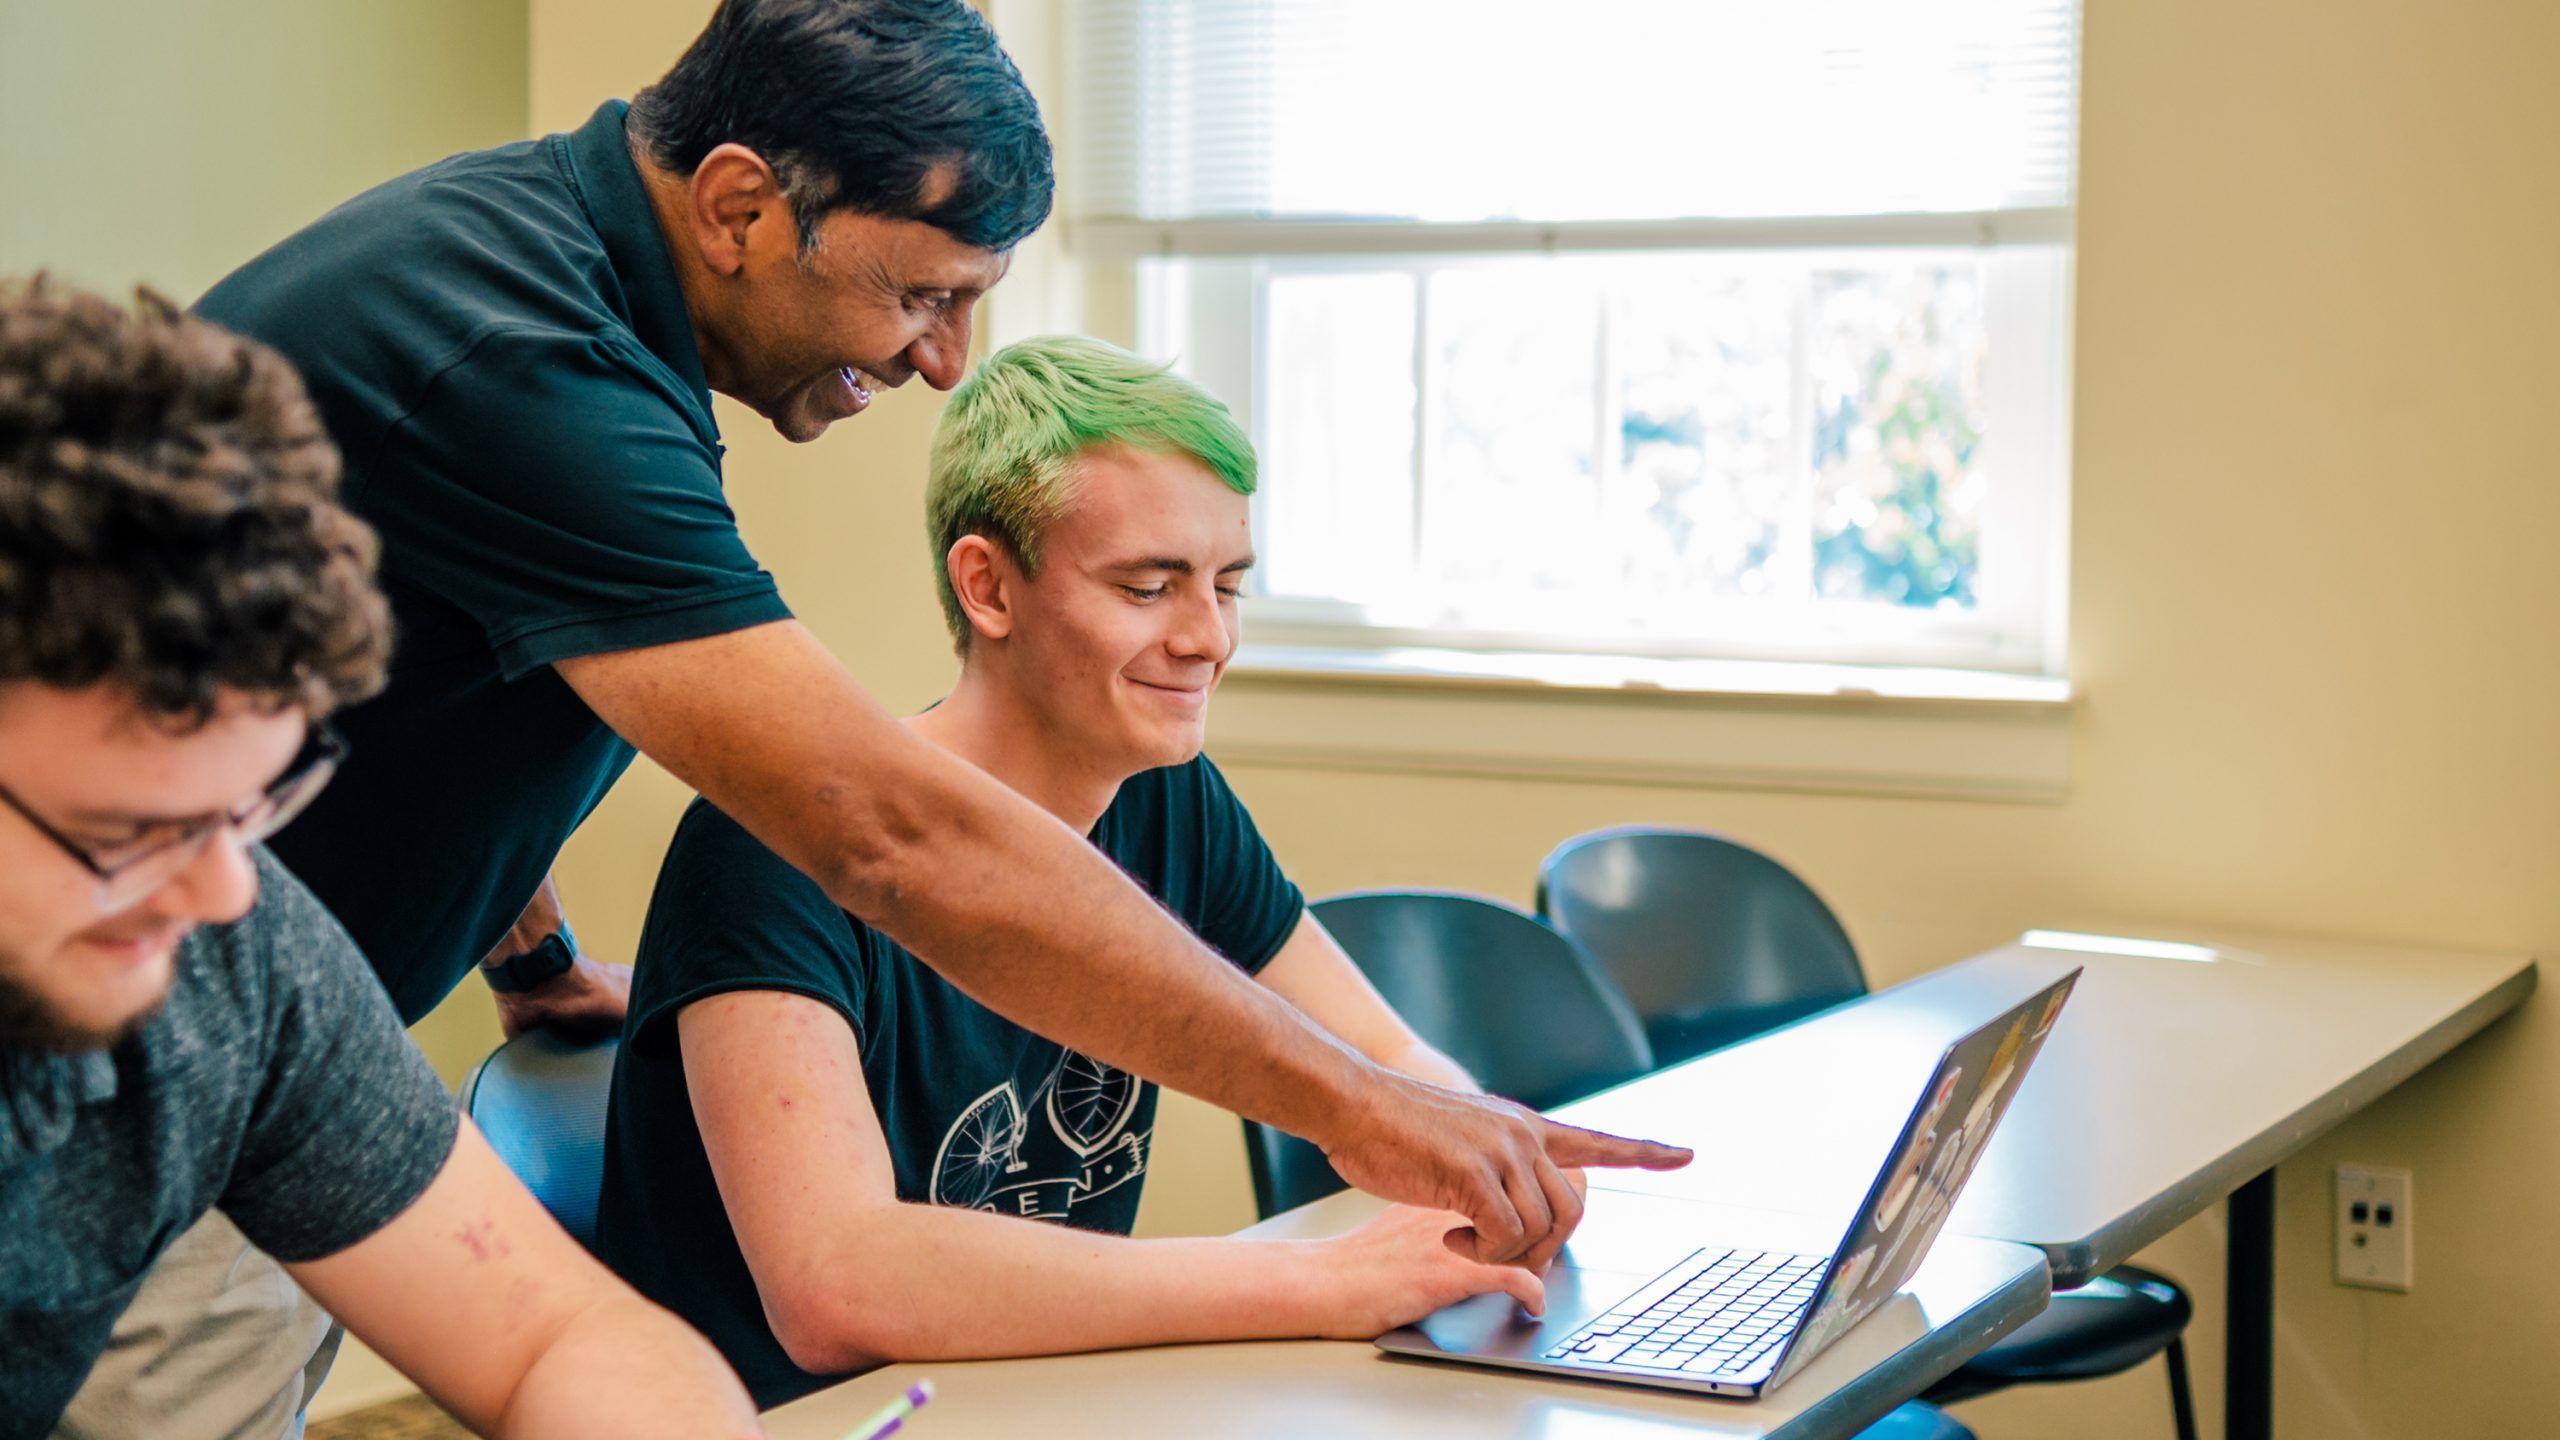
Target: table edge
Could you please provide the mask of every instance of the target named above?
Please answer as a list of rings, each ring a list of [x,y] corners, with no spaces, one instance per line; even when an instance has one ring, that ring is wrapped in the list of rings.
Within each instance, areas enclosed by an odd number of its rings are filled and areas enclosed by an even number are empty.
[[[2070,1290],[2118,1264],[2288,1158],[2518,1008],[2538,987],[2538,961],[2525,959],[2521,968],[2382,1060],[2282,1118],[2195,1175],[2075,1241],[2047,1242],[2000,1236],[2034,1246],[2046,1255],[2056,1291]]]

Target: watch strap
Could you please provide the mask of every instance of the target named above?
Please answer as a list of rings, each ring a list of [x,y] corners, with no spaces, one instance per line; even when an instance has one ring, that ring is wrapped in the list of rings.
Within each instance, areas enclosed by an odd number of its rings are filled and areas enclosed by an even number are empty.
[[[565,923],[559,929],[544,937],[531,949],[494,964],[480,967],[482,976],[492,990],[501,993],[519,993],[538,987],[573,968],[578,953],[573,935]]]

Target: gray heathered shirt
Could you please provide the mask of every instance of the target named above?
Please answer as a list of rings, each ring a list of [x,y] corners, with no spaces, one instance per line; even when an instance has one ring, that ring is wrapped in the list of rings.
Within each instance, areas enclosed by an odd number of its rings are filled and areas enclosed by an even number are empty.
[[[170,1002],[147,1026],[109,1051],[65,1058],[0,1050],[0,1440],[44,1435],[87,1375],[109,1332],[159,1253],[210,1208],[219,1208],[259,1247],[286,1263],[330,1256],[382,1228],[420,1195],[448,1157],[458,1128],[453,1101],[401,1028],[371,969],[330,915],[286,871],[259,851],[260,903],[237,924],[200,930],[182,943]]]

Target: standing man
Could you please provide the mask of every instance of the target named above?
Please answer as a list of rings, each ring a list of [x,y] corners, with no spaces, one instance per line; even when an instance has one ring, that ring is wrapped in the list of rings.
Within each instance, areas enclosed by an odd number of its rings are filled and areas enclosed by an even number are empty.
[[[985,22],[959,0],[727,0],[664,80],[570,133],[452,158],[360,196],[245,266],[203,298],[203,314],[275,345],[300,367],[347,459],[349,505],[379,528],[400,640],[387,693],[348,715],[351,764],[278,852],[347,923],[406,1018],[421,1016],[485,955],[519,1020],[612,1017],[628,983],[576,955],[541,897],[557,850],[638,751],[648,754],[862,919],[1006,1017],[1086,1054],[1317,1141],[1354,1185],[1472,1220],[1451,1242],[1480,1259],[1542,1264],[1569,1236],[1582,1205],[1562,1166],[1685,1164],[1686,1152],[1554,1125],[1511,1103],[1400,1077],[1332,1038],[1205,948],[1057,819],[901,726],[796,622],[742,543],[725,500],[710,392],[733,395],[794,441],[809,441],[915,375],[941,390],[960,380],[975,306],[1051,203],[1051,153],[1033,100]]]
[[[322,1318],[297,1283],[480,1434],[707,1439],[757,1434],[748,1398],[706,1342],[612,1277],[553,1224],[479,1136],[410,1042],[342,929],[257,846],[329,783],[339,754],[324,717],[380,686],[389,635],[366,530],[334,503],[337,459],[290,370],[273,355],[149,299],[138,313],[41,283],[0,285],[0,1440],[33,1440],[53,1427],[150,1271],[161,1324],[190,1338],[120,1384],[87,1391],[89,1433],[168,1440],[290,1435],[302,1395],[267,1367],[262,1305],[298,1318],[305,1352]],[[222,1282],[181,1295],[171,1280]]]

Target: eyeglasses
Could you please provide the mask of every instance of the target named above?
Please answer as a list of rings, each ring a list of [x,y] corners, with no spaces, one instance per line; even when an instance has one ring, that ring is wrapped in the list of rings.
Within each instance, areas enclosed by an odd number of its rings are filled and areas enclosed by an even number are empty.
[[[301,749],[282,774],[252,800],[233,810],[196,820],[153,824],[132,841],[120,842],[105,856],[69,838],[2,785],[0,800],[95,878],[99,913],[111,914],[132,906],[190,867],[222,832],[231,831],[244,846],[272,836],[310,805],[336,773],[347,746],[326,724],[312,726]]]

